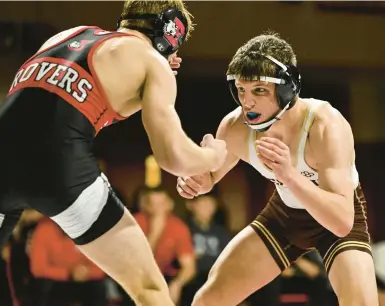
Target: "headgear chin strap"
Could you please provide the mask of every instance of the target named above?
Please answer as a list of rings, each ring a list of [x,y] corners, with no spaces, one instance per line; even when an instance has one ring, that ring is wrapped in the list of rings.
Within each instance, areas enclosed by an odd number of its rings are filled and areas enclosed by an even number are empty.
[[[154,48],[161,54],[166,57],[176,52],[185,40],[188,30],[188,24],[186,18],[181,11],[175,8],[170,8],[159,14],[129,14],[120,16],[120,17],[117,23],[117,28],[120,28],[121,21],[126,20],[148,20],[152,26],[152,29],[148,29],[139,27],[131,26],[130,29],[138,30],[147,35],[151,40]]]
[[[293,107],[296,101],[295,98],[300,93],[301,87],[301,77],[296,67],[294,66],[287,66],[271,56],[261,54],[261,56],[266,58],[273,62],[277,67],[278,69],[276,77],[261,76],[252,80],[259,81],[263,81],[276,84],[276,95],[278,104],[281,110],[269,119],[263,122],[254,124],[245,121],[246,124],[253,129],[262,132],[268,130],[275,122],[281,118],[285,111]],[[241,76],[227,75],[227,80],[231,94],[236,103],[242,106],[242,104],[239,100],[238,91],[235,85],[235,79],[241,79]]]
[[[261,123],[254,124],[250,123],[245,120],[245,124],[246,124],[251,128],[259,132],[263,132],[268,130],[278,119],[279,121],[281,117],[284,113],[289,107],[289,104],[287,104],[287,105],[284,109],[279,111],[279,112],[274,115],[269,119]]]

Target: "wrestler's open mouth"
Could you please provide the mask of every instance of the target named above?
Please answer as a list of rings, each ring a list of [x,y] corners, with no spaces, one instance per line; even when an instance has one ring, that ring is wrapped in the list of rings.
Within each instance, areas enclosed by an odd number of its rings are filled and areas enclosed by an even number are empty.
[[[256,123],[260,120],[261,116],[261,114],[256,112],[247,112],[246,116],[249,122],[252,123]]]

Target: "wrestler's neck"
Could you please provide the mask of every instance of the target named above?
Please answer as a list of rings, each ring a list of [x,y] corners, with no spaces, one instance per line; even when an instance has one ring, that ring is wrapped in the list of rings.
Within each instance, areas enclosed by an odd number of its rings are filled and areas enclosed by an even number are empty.
[[[151,39],[147,36],[139,31],[125,28],[120,28],[116,31],[119,32],[130,34],[142,39],[145,41],[147,41],[151,46],[152,44]]]
[[[302,126],[305,112],[306,114],[307,107],[304,101],[299,97],[296,104],[290,109],[284,113],[280,120],[279,120],[272,125],[267,134],[276,136],[281,135],[286,135],[288,132],[295,131]]]

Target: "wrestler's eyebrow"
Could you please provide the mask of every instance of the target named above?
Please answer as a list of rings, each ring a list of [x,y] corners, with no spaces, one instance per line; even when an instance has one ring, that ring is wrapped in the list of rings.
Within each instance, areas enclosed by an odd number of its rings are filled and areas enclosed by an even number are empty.
[[[252,85],[255,87],[259,87],[263,86],[264,87],[269,87],[266,85],[269,85],[265,82],[259,82],[255,84]]]

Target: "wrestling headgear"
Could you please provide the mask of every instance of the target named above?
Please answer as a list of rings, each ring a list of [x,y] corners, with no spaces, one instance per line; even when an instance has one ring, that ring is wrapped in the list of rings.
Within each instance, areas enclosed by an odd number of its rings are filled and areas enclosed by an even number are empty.
[[[263,57],[273,62],[278,67],[276,77],[261,76],[260,78],[255,78],[256,81],[262,81],[274,83],[276,84],[276,95],[279,106],[281,110],[269,119],[261,123],[253,124],[246,122],[245,123],[253,129],[262,132],[268,130],[274,122],[280,119],[284,112],[294,106],[296,101],[295,98],[300,92],[301,88],[301,77],[296,66],[291,65],[287,66],[271,56],[260,54]],[[242,106],[238,96],[238,91],[235,85],[235,81],[238,76],[232,75],[227,75],[227,79],[231,94],[236,103]]]
[[[149,20],[153,28],[154,29],[148,29],[134,26],[130,26],[131,29],[138,30],[146,34],[150,38],[155,49],[165,57],[176,52],[185,40],[188,30],[187,20],[184,16],[181,11],[175,8],[170,8],[159,14],[133,14],[121,15],[117,23],[117,28],[120,28],[121,21],[126,20]]]

